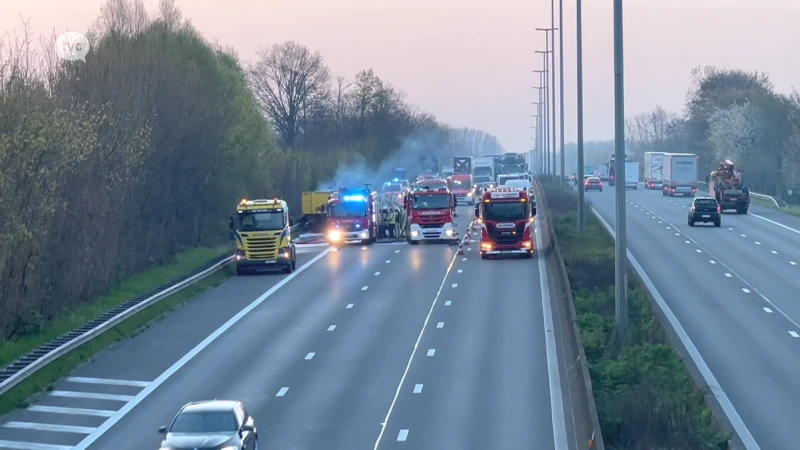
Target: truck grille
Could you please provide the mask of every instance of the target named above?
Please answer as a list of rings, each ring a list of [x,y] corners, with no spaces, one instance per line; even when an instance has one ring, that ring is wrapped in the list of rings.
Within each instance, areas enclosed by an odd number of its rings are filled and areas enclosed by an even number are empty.
[[[525,222],[518,224],[514,229],[497,229],[493,224],[486,224],[489,235],[494,242],[498,245],[504,245],[513,244],[521,240],[524,232]]]
[[[414,219],[416,224],[418,224],[422,228],[439,228],[443,226],[447,221],[447,216],[444,215],[440,216],[419,216]]]
[[[253,237],[243,234],[243,238],[246,256],[248,260],[269,260],[276,259],[278,255],[278,236]]]

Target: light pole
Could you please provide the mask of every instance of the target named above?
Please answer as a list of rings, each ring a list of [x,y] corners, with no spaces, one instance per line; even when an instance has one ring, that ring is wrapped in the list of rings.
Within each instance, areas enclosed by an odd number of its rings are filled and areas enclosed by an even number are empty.
[[[576,6],[577,68],[577,150],[577,166],[578,205],[577,220],[578,234],[583,235],[585,228],[585,214],[584,191],[583,179],[584,175],[584,151],[583,94],[583,67],[582,22],[582,0],[576,0]]]
[[[533,172],[537,172],[537,167],[538,163],[536,163],[536,155],[539,149],[539,137],[538,133],[539,127],[538,119],[539,121],[538,108],[537,109],[537,114],[532,114],[531,117],[534,118],[534,125],[531,127],[534,131],[532,138],[534,142],[533,148],[532,155],[529,162],[529,171]]]
[[[628,327],[628,307],[626,287],[627,250],[626,196],[625,183],[625,159],[624,110],[624,88],[623,39],[623,0],[614,0],[614,62],[615,84],[615,175],[617,180],[622,180],[622,183],[617,183],[615,188],[616,196],[616,228],[615,263],[616,325],[619,342],[622,346],[627,341]]]
[[[551,53],[550,69],[551,83],[549,83],[551,95],[551,105],[552,145],[552,175],[556,176],[556,168],[557,164],[556,159],[556,121],[555,117],[556,109],[556,93],[555,88],[556,84],[555,71],[555,31],[559,30],[555,26],[555,19],[554,0],[551,0],[551,9],[552,15],[550,28],[536,28],[536,30],[545,32],[547,37],[549,32],[553,33],[552,46],[549,45],[550,43],[549,39],[546,40],[546,49],[545,53]],[[563,147],[559,150],[563,152]]]
[[[540,85],[537,89],[539,90],[539,104],[542,109],[540,116],[542,125],[542,129],[540,131],[542,142],[542,174],[547,174],[547,167],[549,150],[548,131],[549,120],[547,106],[547,75],[548,71],[546,69],[547,62],[545,53],[543,60],[544,62],[544,70],[533,70],[540,74]]]
[[[559,80],[560,102],[559,111],[560,145],[560,175],[561,179],[558,185],[563,189],[566,180],[565,177],[565,127],[564,123],[565,119],[564,104],[565,100],[564,95],[564,48],[563,29],[564,25],[563,20],[563,0],[559,0],[559,27],[557,28],[559,32]],[[555,44],[555,34],[554,39]]]
[[[555,98],[547,94],[554,91],[554,85],[551,84],[547,74],[554,73],[548,60],[548,54],[552,53],[552,50],[541,51],[537,50],[536,53],[542,54],[543,58],[545,84],[544,82],[546,111],[546,119],[548,127],[547,132],[547,145],[548,151],[546,163],[548,175],[555,175],[555,157],[556,159],[555,150]]]
[[[543,174],[544,150],[545,146],[543,140],[542,130],[546,130],[544,120],[544,114],[542,109],[543,105],[542,99],[543,91],[543,86],[534,86],[532,87],[538,91],[538,101],[531,103],[537,106],[537,110],[536,114],[537,120],[537,139],[538,159],[537,164],[539,167],[539,174]],[[540,84],[541,82],[541,75],[542,71],[538,71],[540,74]]]

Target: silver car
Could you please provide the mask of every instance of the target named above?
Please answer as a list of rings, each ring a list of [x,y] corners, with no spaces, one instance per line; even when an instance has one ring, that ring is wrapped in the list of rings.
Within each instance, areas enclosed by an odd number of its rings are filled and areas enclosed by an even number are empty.
[[[258,436],[254,420],[247,411],[243,403],[239,401],[221,400],[191,402],[181,408],[169,426],[162,426],[158,432],[165,435],[161,445],[161,450],[258,450]]]

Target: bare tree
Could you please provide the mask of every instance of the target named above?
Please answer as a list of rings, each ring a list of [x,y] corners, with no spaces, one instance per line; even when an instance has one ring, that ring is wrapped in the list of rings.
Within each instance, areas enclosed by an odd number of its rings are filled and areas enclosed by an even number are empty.
[[[306,47],[292,41],[289,41],[258,51],[258,61],[249,69],[249,82],[264,112],[270,119],[287,147],[293,147],[300,132],[308,124],[308,119],[324,108],[330,93],[330,72],[319,52],[313,52]]]

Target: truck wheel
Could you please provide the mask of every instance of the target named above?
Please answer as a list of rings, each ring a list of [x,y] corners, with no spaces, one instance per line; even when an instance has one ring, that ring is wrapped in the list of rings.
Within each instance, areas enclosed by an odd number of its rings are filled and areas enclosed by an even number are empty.
[[[717,227],[721,227],[721,220],[717,220],[714,222],[714,226]]]
[[[282,269],[284,273],[288,274],[292,273],[294,269],[292,264],[290,262],[290,264],[286,266]]]
[[[695,224],[694,220],[689,219],[688,224],[690,227],[694,227],[695,225]]]
[[[490,257],[486,254],[481,254],[481,259],[486,260],[490,259],[488,258]]]
[[[409,243],[412,245],[418,245],[420,241],[414,240],[409,240]]]
[[[237,276],[243,276],[247,275],[247,273],[245,269],[241,267],[236,267],[236,270]]]

